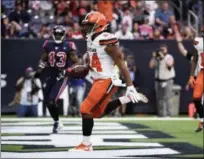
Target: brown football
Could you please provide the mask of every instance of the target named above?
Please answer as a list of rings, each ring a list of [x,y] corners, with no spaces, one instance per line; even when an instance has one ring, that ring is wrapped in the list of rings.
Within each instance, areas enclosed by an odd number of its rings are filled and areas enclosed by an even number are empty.
[[[83,78],[88,74],[89,70],[89,66],[85,65],[76,65],[72,67],[68,74],[70,76],[74,78]]]

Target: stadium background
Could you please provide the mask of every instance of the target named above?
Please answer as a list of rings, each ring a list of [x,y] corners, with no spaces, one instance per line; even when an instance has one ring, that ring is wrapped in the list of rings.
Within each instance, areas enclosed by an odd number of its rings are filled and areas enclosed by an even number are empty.
[[[175,118],[160,118],[149,116],[138,118],[137,113],[147,113],[155,114],[156,110],[153,74],[153,71],[148,68],[148,63],[154,50],[158,48],[160,44],[167,43],[169,46],[169,52],[174,56],[175,60],[176,76],[175,83],[182,86],[180,102],[180,113],[187,114],[188,105],[191,101],[191,92],[185,90],[185,86],[188,79],[190,65],[188,61],[182,56],[179,53],[170,21],[165,29],[155,24],[154,14],[156,10],[161,8],[162,1],[157,1],[120,0],[112,2],[107,9],[103,9],[110,15],[110,19],[112,23],[109,28],[114,32],[120,31],[121,27],[128,24],[129,31],[132,33],[133,39],[120,40],[120,44],[124,47],[128,49],[129,54],[132,54],[141,73],[141,77],[140,90],[147,95],[150,100],[149,104],[139,105],[129,112],[137,116],[117,118],[105,118],[100,121],[96,120],[96,127],[94,130],[94,136],[103,141],[102,143],[95,142],[96,146],[94,144],[95,153],[90,153],[90,157],[144,157],[164,158],[168,157],[173,158],[203,158],[203,132],[195,134],[194,129],[197,125],[197,121],[190,119],[186,115]],[[15,107],[9,109],[8,104],[13,98],[15,91],[14,87],[17,79],[23,74],[26,67],[31,66],[35,68],[40,56],[42,49],[43,40],[51,38],[51,30],[54,25],[59,24],[65,26],[67,33],[67,37],[76,42],[78,53],[83,54],[86,50],[86,45],[80,29],[80,23],[86,13],[93,9],[96,10],[101,7],[97,0],[91,1],[80,1],[56,0],[50,1],[16,0],[2,0],[1,3],[1,88],[1,103],[2,107],[1,112],[2,116],[1,121],[1,152],[2,158],[28,158],[32,157],[49,158],[86,157],[87,154],[71,154],[67,152],[67,149],[75,146],[78,140],[72,141],[73,136],[81,135],[81,122],[80,118],[61,117],[61,121],[64,123],[65,129],[56,135],[50,134],[52,123],[51,118],[18,118],[14,115],[4,115],[4,113],[15,113]],[[193,37],[198,34],[199,30],[203,28],[203,0],[168,0],[169,7],[176,19],[176,23],[184,40],[184,46],[190,51],[194,51],[192,43]],[[21,16],[16,16],[15,8],[21,10]],[[144,25],[144,18],[150,19],[150,24]],[[144,28],[148,28],[148,33],[144,33]],[[175,25],[175,20],[171,23]]]
[[[168,2],[169,19],[164,26],[156,24],[156,12],[162,8],[162,1],[139,1],[135,0],[129,1],[86,1],[82,0],[78,1],[60,0],[47,1],[17,0],[2,0],[1,9],[1,19],[2,25],[1,29],[2,47],[2,80],[8,84],[2,88],[2,112],[15,112],[15,109],[8,108],[7,105],[12,99],[15,91],[14,86],[16,81],[22,74],[27,66],[35,68],[42,51],[43,39],[50,39],[53,26],[57,24],[65,26],[67,34],[67,38],[74,40],[77,45],[78,54],[85,54],[86,48],[84,39],[80,26],[82,20],[89,11],[94,10],[98,10],[105,14],[110,23],[109,28],[110,31],[117,34],[123,26],[127,26],[130,36],[121,41],[121,46],[128,49],[128,53],[133,55],[137,66],[141,73],[139,89],[150,97],[150,103],[144,107],[133,107],[129,112],[136,113],[134,112],[156,113],[153,73],[148,67],[148,63],[151,57],[152,52],[159,48],[159,44],[167,43],[169,46],[169,51],[175,58],[176,76],[175,83],[182,87],[180,104],[180,113],[187,113],[188,109],[188,105],[191,101],[191,92],[187,92],[184,88],[188,79],[189,69],[189,64],[179,53],[175,41],[175,34],[172,28],[177,25],[180,32],[184,39],[184,45],[190,51],[194,51],[192,44],[193,37],[198,34],[199,30],[203,28],[203,2],[199,0],[191,1],[172,0]],[[176,20],[170,20],[173,16]]]

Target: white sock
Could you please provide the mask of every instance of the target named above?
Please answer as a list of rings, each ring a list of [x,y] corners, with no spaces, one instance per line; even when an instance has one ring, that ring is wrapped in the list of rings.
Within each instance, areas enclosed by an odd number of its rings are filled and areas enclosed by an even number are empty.
[[[91,143],[91,136],[83,136],[83,140],[82,143],[87,146],[89,146]]]
[[[119,99],[122,105],[125,104],[129,103],[130,102],[132,101],[126,96],[121,96],[123,97],[119,97]]]

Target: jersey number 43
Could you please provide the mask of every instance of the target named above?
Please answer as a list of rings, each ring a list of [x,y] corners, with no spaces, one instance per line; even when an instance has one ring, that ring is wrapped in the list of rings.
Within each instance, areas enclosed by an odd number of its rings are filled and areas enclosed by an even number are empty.
[[[49,62],[51,67],[56,67],[54,66],[60,67],[64,67],[66,64],[67,56],[65,52],[57,52],[57,53],[53,51],[54,52],[50,52],[49,55]],[[58,59],[60,60],[56,60],[56,58]]]

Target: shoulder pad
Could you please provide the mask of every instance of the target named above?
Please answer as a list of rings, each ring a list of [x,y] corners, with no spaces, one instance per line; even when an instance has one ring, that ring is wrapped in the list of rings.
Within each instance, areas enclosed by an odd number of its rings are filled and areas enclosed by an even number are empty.
[[[99,44],[102,45],[114,45],[118,43],[118,41],[117,37],[113,34],[106,32],[105,32],[100,35]]]

